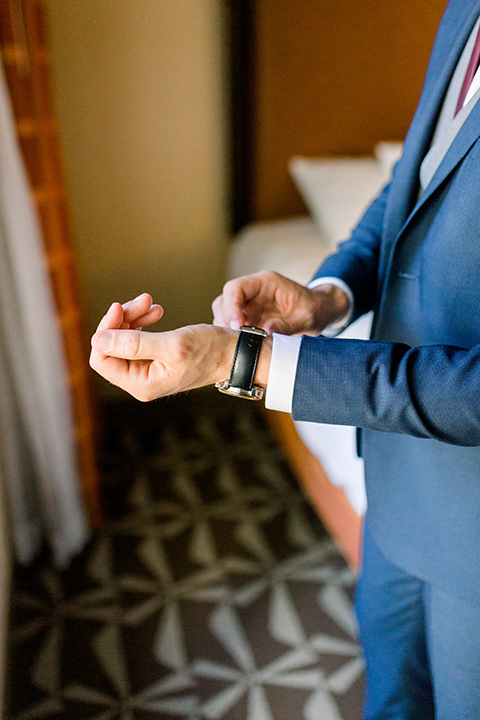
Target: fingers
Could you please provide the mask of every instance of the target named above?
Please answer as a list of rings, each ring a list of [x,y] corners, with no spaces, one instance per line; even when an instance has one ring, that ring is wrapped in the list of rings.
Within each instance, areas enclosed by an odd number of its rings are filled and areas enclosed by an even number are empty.
[[[129,360],[150,360],[154,359],[159,355],[162,345],[162,333],[143,333],[138,330],[113,330],[99,330],[92,338],[92,346],[94,351],[104,356]]]
[[[122,305],[117,302],[113,303],[98,325],[95,336],[103,331],[117,330],[123,328],[136,329],[150,325],[158,320],[163,314],[163,308],[158,305],[152,305],[152,298],[147,292]],[[108,352],[102,349],[101,343],[95,344],[92,338],[92,348],[90,358],[90,366],[104,376],[111,379],[125,373],[129,365],[122,359],[108,356]],[[103,347],[108,347],[107,343],[104,342]]]
[[[147,327],[157,322],[163,315],[163,308],[159,305],[155,304],[151,306],[148,312],[143,315],[135,320],[132,320],[129,324],[129,329],[140,329],[144,327]]]
[[[137,384],[140,391],[143,386],[148,386],[148,366],[152,363],[143,361],[155,358],[155,347],[158,343],[161,333],[145,333],[138,330],[118,329],[99,329],[92,338],[92,349],[90,357],[90,365],[93,369],[110,382],[127,391],[141,400],[141,393],[135,391]],[[129,360],[137,360],[132,364]],[[157,337],[157,343],[152,339]]]
[[[224,290],[224,293],[216,298],[212,304],[212,308],[214,319],[213,324],[218,326],[229,327],[232,329],[238,329],[246,323],[241,301],[236,299],[233,301],[226,295]]]
[[[275,333],[286,335],[292,334],[292,330],[291,326],[288,321],[277,317],[263,322],[262,326],[270,336]]]
[[[120,303],[114,302],[100,322],[97,328],[97,333],[110,330],[111,329],[118,329],[123,324],[124,312]],[[107,358],[92,346],[92,349],[90,357],[90,363],[91,367],[104,376],[105,373],[103,369]]]
[[[147,293],[144,293],[135,299],[127,302],[122,305],[118,302],[114,302],[109,309],[98,325],[97,330],[110,329],[129,328],[133,329],[147,326],[155,322],[163,316],[163,308],[159,305],[153,305],[151,296]]]
[[[219,326],[224,327],[229,325],[225,319],[223,304],[223,294],[214,299],[211,306],[213,314],[213,324]]]
[[[147,293],[143,293],[133,300],[123,304],[124,318],[124,328],[136,329],[150,325],[158,321],[163,316],[163,309],[160,305],[152,304],[152,299],[151,295]]]
[[[254,298],[258,293],[260,289],[259,283],[257,278],[254,274],[253,276],[244,276],[226,283],[223,290],[223,312],[226,327],[237,330],[246,322],[246,316],[245,314],[246,304]]]
[[[123,309],[120,303],[114,302],[100,322],[97,328],[97,332],[101,330],[110,329],[118,329],[121,325],[124,319],[124,314]]]
[[[214,324],[237,330],[244,324],[253,324],[259,320],[255,315],[253,302],[262,291],[265,273],[258,273],[247,276],[243,276],[227,282],[224,287],[222,294],[215,299],[212,304],[212,308],[214,315]]]

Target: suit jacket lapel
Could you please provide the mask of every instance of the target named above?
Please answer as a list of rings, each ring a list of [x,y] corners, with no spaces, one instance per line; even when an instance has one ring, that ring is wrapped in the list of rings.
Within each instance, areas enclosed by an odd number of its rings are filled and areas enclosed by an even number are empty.
[[[431,196],[440,185],[464,157],[479,137],[480,135],[480,101],[478,101],[457,135],[441,163],[414,210],[415,213]]]
[[[480,103],[470,114],[419,202],[414,202],[420,186],[418,179],[420,165],[430,145],[440,109],[449,83],[466,41],[478,16],[480,6],[480,2],[472,2],[468,14],[463,16],[462,20],[445,41],[451,49],[442,61],[440,72],[430,82],[427,74],[424,91],[406,139],[402,158],[395,169],[395,180],[392,184],[385,220],[383,252],[380,261],[380,273],[382,278],[387,270],[396,243],[421,206],[425,203],[439,185],[468,151],[479,135]],[[432,54],[432,61],[436,60]]]

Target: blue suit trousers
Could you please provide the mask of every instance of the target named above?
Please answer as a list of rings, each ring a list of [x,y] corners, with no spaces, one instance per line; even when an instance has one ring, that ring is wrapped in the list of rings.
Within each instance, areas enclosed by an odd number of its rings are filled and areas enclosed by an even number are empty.
[[[480,605],[445,592],[418,578],[411,576],[388,561],[380,551],[369,529],[367,520],[364,531],[362,569],[356,593],[356,608],[361,641],[366,663],[366,695],[364,711],[364,720],[480,720]]]

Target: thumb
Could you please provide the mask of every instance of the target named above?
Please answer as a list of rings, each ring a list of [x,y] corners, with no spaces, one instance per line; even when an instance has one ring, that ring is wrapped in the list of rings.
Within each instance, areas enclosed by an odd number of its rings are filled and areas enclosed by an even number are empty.
[[[143,332],[138,330],[110,330],[97,332],[92,338],[92,345],[95,350],[102,354],[114,357],[129,359],[153,359],[155,356],[154,348],[158,349],[158,333]]]
[[[267,332],[270,336],[274,333],[285,335],[289,335],[293,334],[292,327],[290,323],[280,318],[274,318],[263,323],[263,327]]]

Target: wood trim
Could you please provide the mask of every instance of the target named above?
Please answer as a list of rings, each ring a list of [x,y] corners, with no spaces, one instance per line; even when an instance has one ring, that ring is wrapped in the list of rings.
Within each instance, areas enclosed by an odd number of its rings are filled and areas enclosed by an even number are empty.
[[[69,223],[65,187],[59,153],[59,146],[50,90],[48,51],[43,22],[43,0],[5,0],[0,3],[0,47],[5,64],[6,75],[16,123],[17,133],[32,191],[32,196],[38,211],[45,247],[45,261],[49,270],[66,354],[70,387],[74,410],[74,433],[83,494],[91,527],[99,526],[103,518],[100,499],[100,479],[95,452],[94,407],[87,374],[88,370],[87,351],[81,313],[81,295],[74,263],[74,247]]]
[[[305,207],[288,174],[287,164],[293,155],[371,154],[375,143],[382,140],[403,140],[417,103],[429,54],[439,20],[444,10],[445,0],[432,0],[420,4],[415,0],[385,0],[381,3],[359,3],[354,0],[260,0],[254,1],[230,0],[233,18],[231,23],[232,41],[232,131],[234,227],[238,228],[250,220],[261,220],[306,212]]]

